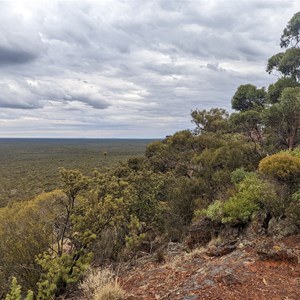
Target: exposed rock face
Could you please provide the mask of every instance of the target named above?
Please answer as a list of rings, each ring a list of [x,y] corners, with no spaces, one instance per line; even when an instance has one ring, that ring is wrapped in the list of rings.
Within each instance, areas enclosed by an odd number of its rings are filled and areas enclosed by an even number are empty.
[[[299,228],[295,225],[295,221],[288,218],[283,219],[279,219],[273,218],[269,221],[267,232],[269,236],[271,236],[275,238],[281,238],[299,233]]]
[[[272,240],[268,240],[261,243],[256,247],[257,251],[258,254],[261,259],[266,260],[285,261],[293,263],[298,263],[298,260],[300,256],[300,253],[298,249],[291,248],[287,247],[284,243],[282,243]]]
[[[149,261],[124,274],[120,281],[122,286],[127,292],[127,300],[184,300],[219,300],[223,299],[230,300],[252,300],[271,299],[277,300],[288,299],[295,300],[300,299],[300,291],[299,287],[300,269],[299,259],[300,255],[300,236],[290,236],[275,242],[271,237],[260,237],[254,240],[238,240],[235,249],[229,253],[225,253],[221,256],[208,256],[210,249],[206,250],[202,247],[193,251],[189,254],[183,253],[173,256],[166,255],[166,263],[158,266],[156,263]]]
[[[215,245],[208,247],[206,253],[210,256],[214,256],[218,257],[223,256],[232,252],[237,248],[237,240],[233,240],[218,244],[220,245]]]

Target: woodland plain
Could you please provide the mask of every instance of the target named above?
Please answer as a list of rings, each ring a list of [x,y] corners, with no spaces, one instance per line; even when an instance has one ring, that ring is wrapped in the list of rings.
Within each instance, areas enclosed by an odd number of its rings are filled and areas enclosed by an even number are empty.
[[[121,161],[125,161],[130,157],[143,155],[147,144],[154,140],[144,139],[29,139],[0,139],[0,207],[4,206],[8,203],[13,201],[28,200],[42,192],[50,191],[56,188],[60,182],[59,168],[63,167],[67,169],[77,169],[86,174],[90,174],[95,169],[102,169],[116,164]]]

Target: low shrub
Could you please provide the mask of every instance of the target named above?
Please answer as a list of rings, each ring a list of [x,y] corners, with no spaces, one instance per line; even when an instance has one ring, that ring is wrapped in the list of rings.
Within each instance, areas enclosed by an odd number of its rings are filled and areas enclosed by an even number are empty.
[[[277,197],[278,199],[276,192],[273,187],[272,184],[259,178],[257,174],[253,173],[249,173],[241,182],[236,185],[237,193],[224,202],[218,200],[208,206],[205,212],[207,217],[214,221],[221,222],[225,224],[240,224],[249,222],[253,214],[261,208],[265,208],[265,204],[276,203]]]
[[[300,158],[289,153],[285,152],[281,152],[264,158],[260,161],[259,166],[259,172],[272,178],[288,183],[292,183],[298,179],[300,175]]]

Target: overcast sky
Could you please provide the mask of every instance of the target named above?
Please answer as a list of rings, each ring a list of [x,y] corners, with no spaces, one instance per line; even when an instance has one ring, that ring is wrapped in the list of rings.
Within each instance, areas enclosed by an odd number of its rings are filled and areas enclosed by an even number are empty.
[[[143,0],[49,1],[0,1],[0,137],[61,137],[104,138],[160,138],[179,130],[192,128],[190,113],[192,109],[205,109],[220,107],[230,110],[230,100],[239,85],[251,83],[261,87],[275,81],[276,77],[266,74],[265,69],[267,58],[280,51],[279,40],[282,32],[288,21],[299,9],[299,0]]]

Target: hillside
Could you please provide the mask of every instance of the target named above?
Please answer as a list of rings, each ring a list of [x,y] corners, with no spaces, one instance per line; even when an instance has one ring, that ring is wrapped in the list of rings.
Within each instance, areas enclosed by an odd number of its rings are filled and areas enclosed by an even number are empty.
[[[216,300],[252,300],[273,299],[297,300],[300,296],[300,236],[292,236],[275,240],[270,237],[262,237],[252,240],[245,239],[231,243],[231,247],[225,245],[202,248],[197,248],[188,253],[174,244],[170,244],[165,263],[158,263],[150,259],[145,261],[145,257],[131,270],[122,275],[120,281],[127,294],[125,299],[130,300],[170,299],[193,300],[199,299]],[[228,250],[230,253],[225,254]]]

